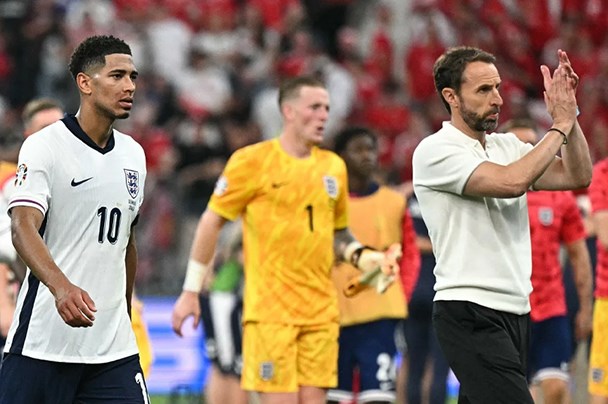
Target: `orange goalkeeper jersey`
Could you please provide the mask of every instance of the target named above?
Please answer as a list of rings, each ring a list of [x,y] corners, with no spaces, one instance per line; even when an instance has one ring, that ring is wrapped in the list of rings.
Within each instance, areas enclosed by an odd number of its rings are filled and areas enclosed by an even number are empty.
[[[334,259],[333,246],[335,230],[347,227],[347,177],[344,162],[332,152],[314,147],[310,157],[303,159],[294,158],[283,150],[277,138],[246,147],[235,152],[228,162],[209,203],[210,210],[232,221],[241,214],[243,221],[243,241],[245,268],[244,321],[258,321],[291,324],[315,324],[338,320],[337,298],[330,275]]]

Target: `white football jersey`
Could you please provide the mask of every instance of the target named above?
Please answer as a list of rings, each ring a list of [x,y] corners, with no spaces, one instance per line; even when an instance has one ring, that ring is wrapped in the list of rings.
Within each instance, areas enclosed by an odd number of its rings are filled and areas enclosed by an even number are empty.
[[[14,192],[9,202],[9,210],[17,206],[29,206],[40,210],[45,216],[40,232],[55,262],[71,282],[89,293],[97,309],[93,326],[88,328],[72,328],[64,322],[57,311],[53,295],[28,269],[24,283],[19,293],[15,314],[4,351],[44,360],[75,363],[106,363],[138,353],[126,306],[126,272],[125,255],[132,225],[136,219],[143,200],[146,171],[145,155],[141,146],[130,137],[115,130],[106,147],[102,150],[84,133],[73,116],[67,117],[43,129],[25,140],[20,152]]]

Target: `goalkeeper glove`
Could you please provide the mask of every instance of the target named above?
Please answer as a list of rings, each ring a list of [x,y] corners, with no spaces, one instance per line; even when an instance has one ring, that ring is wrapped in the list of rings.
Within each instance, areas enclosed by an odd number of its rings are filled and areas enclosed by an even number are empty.
[[[401,258],[401,244],[395,243],[388,248],[384,253],[365,246],[360,245],[351,251],[347,248],[345,256],[351,263],[364,273],[352,279],[347,285],[344,292],[347,297],[351,297],[368,287],[372,287],[380,294],[384,293],[394,281],[399,268],[398,260]]]

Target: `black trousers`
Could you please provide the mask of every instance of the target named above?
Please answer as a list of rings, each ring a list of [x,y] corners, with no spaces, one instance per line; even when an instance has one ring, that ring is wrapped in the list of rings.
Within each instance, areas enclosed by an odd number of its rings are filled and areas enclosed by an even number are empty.
[[[441,347],[452,369],[460,383],[459,404],[533,404],[526,377],[527,360],[530,335],[530,315],[519,315],[498,311],[465,301],[435,301],[433,309],[433,324]]]

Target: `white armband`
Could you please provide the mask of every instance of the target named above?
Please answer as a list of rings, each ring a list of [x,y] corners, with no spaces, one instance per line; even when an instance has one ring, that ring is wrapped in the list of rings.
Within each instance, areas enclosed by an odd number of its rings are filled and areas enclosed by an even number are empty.
[[[358,250],[364,247],[361,243],[355,240],[348,244],[345,248],[343,253],[343,257],[346,262],[354,265],[353,262],[353,254]]]
[[[200,293],[203,285],[203,281],[208,274],[209,266],[193,259],[190,259],[187,266],[187,270],[186,275],[183,286],[183,290],[193,292]]]

